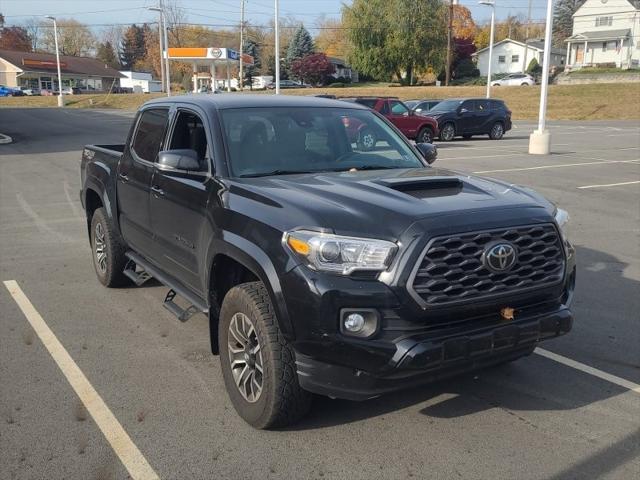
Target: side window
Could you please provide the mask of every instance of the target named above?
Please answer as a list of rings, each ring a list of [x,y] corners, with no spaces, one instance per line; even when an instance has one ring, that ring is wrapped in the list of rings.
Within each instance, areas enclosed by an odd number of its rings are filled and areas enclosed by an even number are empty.
[[[461,109],[465,109],[470,112],[473,112],[474,110],[474,102],[470,100],[466,100],[468,101],[464,101],[461,105]]]
[[[155,162],[165,136],[168,120],[168,109],[150,109],[143,112],[138,123],[132,145],[132,149],[139,158],[151,162]]]
[[[382,115],[386,115],[390,114],[389,103],[390,102],[384,101],[381,109],[380,112]]]
[[[408,108],[401,102],[396,100],[390,102],[391,106],[391,110],[394,115],[404,115],[408,113],[409,112]]]
[[[482,112],[490,110],[489,105],[489,101],[487,100],[477,100],[475,103],[476,111]]]
[[[191,149],[197,152],[200,165],[202,170],[208,170],[209,153],[206,133],[204,124],[199,116],[192,112],[183,110],[179,111],[171,137],[169,147],[171,149]]]

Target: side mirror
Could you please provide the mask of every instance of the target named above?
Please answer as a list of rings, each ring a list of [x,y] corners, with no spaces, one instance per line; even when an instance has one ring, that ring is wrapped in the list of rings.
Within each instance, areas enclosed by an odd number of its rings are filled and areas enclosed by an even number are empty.
[[[437,158],[438,153],[437,152],[437,148],[435,145],[427,143],[417,143],[416,147],[428,164],[434,163]]]
[[[161,151],[158,156],[158,168],[162,170],[198,171],[202,171],[197,152],[195,150],[187,149],[177,149],[171,150]]]
[[[458,111],[459,114],[466,113],[470,110],[467,109],[462,107],[460,107]]]

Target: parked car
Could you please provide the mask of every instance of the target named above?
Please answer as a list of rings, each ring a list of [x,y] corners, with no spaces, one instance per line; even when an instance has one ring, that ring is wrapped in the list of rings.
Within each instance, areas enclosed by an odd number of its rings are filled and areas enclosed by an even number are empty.
[[[515,73],[506,76],[506,77],[491,82],[491,86],[528,86],[535,85],[535,79],[530,75],[522,73]]]
[[[414,140],[418,143],[432,143],[434,138],[439,134],[438,126],[436,121],[429,117],[418,115],[413,112],[401,101],[396,98],[388,97],[354,97],[350,98],[340,98],[344,101],[361,104],[375,110],[390,121],[408,138]],[[373,131],[358,127],[358,141],[363,145],[373,150],[376,146],[378,140]]]
[[[406,106],[410,108],[414,113],[421,114],[428,114],[428,111],[432,109],[435,106],[443,100],[425,99],[423,100],[408,100],[404,102]]]
[[[36,88],[22,86],[17,88],[20,89],[24,95],[29,96],[38,96],[42,93],[40,93],[40,89]]]
[[[75,94],[74,89],[73,87],[69,86],[63,86],[62,89],[62,94],[65,95],[73,95]],[[53,91],[53,95],[59,95],[59,91],[58,89],[54,89]]]
[[[0,97],[15,96],[24,96],[24,94],[20,89],[16,88],[8,87],[9,86],[0,85]]]
[[[528,188],[429,166],[435,159],[433,144],[413,145],[380,115],[355,103],[308,97],[252,95],[194,95],[155,99],[140,107],[124,145],[85,145],[81,161],[82,201],[97,280],[108,287],[126,284],[140,286],[152,276],[169,289],[163,305],[182,322],[199,312],[208,316],[210,347],[219,360],[229,399],[239,415],[256,428],[283,426],[299,420],[310,409],[311,393],[352,400],[364,400],[464,372],[514,360],[532,353],[540,342],[570,332],[573,320],[571,305],[575,282],[575,251],[566,235],[568,214]],[[361,151],[346,140],[345,117],[368,125],[389,148],[382,152]],[[97,295],[97,304],[110,301]]]
[[[288,80],[281,80],[280,83],[280,88],[282,89],[299,88],[311,88],[311,86],[302,83],[286,79]],[[275,82],[274,82],[267,85],[266,88],[272,90],[276,88]]]
[[[494,140],[500,140],[512,127],[511,112],[501,99],[448,99],[441,102],[428,112],[428,115],[437,121],[440,132],[440,141],[452,141],[456,136],[461,136],[466,139],[470,138],[474,135],[487,135]]]
[[[40,95],[45,96],[50,96],[57,95],[53,90],[45,89],[41,89],[40,91]]]

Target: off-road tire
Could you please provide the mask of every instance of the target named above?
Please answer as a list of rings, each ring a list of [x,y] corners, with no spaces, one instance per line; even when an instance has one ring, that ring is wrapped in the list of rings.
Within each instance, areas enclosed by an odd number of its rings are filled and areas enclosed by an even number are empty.
[[[123,273],[127,260],[125,255],[126,247],[118,232],[116,232],[111,221],[103,208],[98,208],[93,214],[91,219],[90,236],[93,263],[99,282],[108,287],[116,287],[125,285],[130,281]],[[103,250],[106,254],[106,259],[101,263],[98,258],[97,249],[97,244],[99,241],[97,232],[103,232],[102,237]]]
[[[237,413],[248,423],[257,429],[278,428],[295,423],[307,413],[310,407],[312,395],[299,386],[295,363],[295,353],[283,336],[279,328],[276,316],[267,291],[262,282],[252,282],[239,285],[231,289],[224,298],[221,309],[218,335],[221,367],[228,395]],[[238,312],[245,315],[252,321],[262,354],[262,392],[256,401],[250,402],[242,395],[234,380],[229,353],[229,327],[233,318]]]
[[[433,130],[429,127],[423,127],[419,132],[416,138],[416,143],[433,143],[434,133],[433,135]]]

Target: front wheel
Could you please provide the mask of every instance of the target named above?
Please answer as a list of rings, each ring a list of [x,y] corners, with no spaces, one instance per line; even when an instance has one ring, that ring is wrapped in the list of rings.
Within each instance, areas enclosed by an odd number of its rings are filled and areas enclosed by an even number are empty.
[[[452,123],[448,123],[443,126],[443,127],[440,133],[440,139],[443,141],[451,141],[454,139],[455,135],[455,127]]]
[[[496,122],[492,127],[489,134],[490,139],[495,140],[499,140],[503,137],[504,133],[504,128],[502,123],[498,122]]]
[[[230,400],[238,414],[248,423],[254,427],[260,429],[285,426],[294,423],[305,415],[309,409],[312,395],[299,387],[295,362],[295,353],[283,336],[279,329],[275,313],[265,286],[260,282],[252,282],[239,285],[231,289],[224,298],[220,314],[219,329],[219,346],[221,366],[226,387]]]
[[[419,132],[416,138],[416,143],[432,143],[433,141],[433,132],[431,128],[429,127],[423,127]]]

